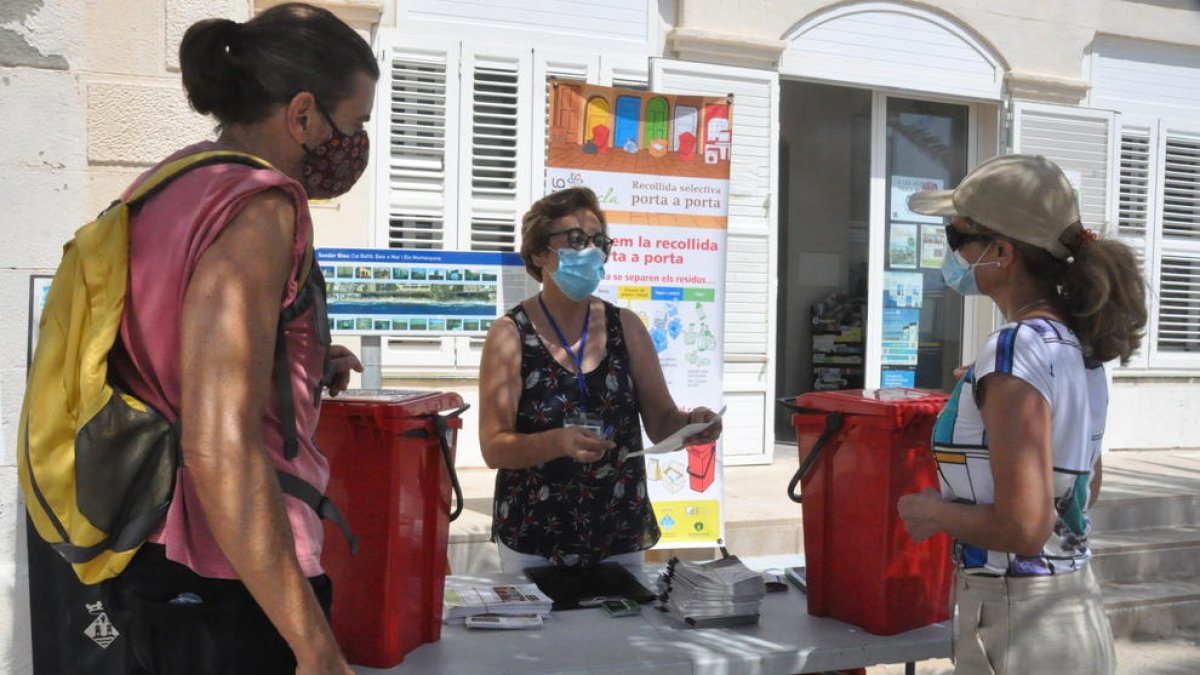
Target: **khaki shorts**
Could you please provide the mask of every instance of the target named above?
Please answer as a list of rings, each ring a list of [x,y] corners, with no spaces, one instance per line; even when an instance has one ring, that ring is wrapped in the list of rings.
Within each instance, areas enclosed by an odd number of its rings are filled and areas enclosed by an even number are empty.
[[[954,654],[956,673],[972,675],[1035,675],[1043,673],[1093,675],[1113,674],[1116,662],[1111,629],[1103,608],[1098,587],[1090,568],[1086,566],[1082,571],[1059,575],[1031,577],[979,577],[958,572],[955,589],[956,618]]]

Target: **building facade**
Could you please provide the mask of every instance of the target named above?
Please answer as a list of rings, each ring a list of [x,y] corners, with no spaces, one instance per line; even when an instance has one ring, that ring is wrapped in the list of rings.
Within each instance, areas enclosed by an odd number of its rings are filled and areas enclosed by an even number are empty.
[[[962,301],[941,289],[932,262],[938,251],[937,226],[902,208],[905,191],[956,182],[973,164],[1005,151],[1037,152],[1060,162],[1076,186],[1087,226],[1127,240],[1138,252],[1150,291],[1151,322],[1145,346],[1129,366],[1114,369],[1108,441],[1112,448],[1199,446],[1200,368],[1200,5],[1190,0],[935,1],[921,2],[782,0],[614,0],[589,6],[557,0],[319,0],[371,39],[383,66],[372,130],[373,160],[368,174],[349,195],[313,206],[319,245],[500,250],[519,247],[518,217],[542,193],[548,93],[553,78],[688,94],[734,95],[725,342],[726,464],[765,462],[791,431],[774,400],[820,386],[905,384],[940,387],[1001,319],[985,300]],[[212,122],[190,112],[179,85],[177,48],[186,26],[209,15],[245,19],[274,0],[15,0],[0,7],[0,116],[8,133],[0,151],[5,216],[0,226],[0,312],[13,319],[0,327],[0,523],[0,663],[8,672],[29,672],[23,515],[17,494],[14,450],[30,334],[32,275],[52,274],[64,241],[141,171],[179,146],[213,135]],[[474,338],[383,339],[377,360],[387,385],[453,389],[473,400],[481,342]],[[462,465],[482,464],[473,430],[466,430],[459,454]]]

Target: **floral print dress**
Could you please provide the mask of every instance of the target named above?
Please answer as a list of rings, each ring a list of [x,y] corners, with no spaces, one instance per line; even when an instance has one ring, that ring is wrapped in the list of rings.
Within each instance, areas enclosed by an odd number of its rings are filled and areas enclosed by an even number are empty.
[[[615,447],[594,463],[581,463],[564,456],[533,467],[515,470],[500,469],[497,474],[493,514],[493,537],[517,552],[544,556],[559,565],[591,564],[609,556],[651,548],[661,536],[647,493],[644,457],[625,460],[627,455],[642,449],[641,412],[617,307],[605,302],[606,352],[599,365],[585,375],[586,401],[581,402],[576,375],[552,358],[521,304],[506,314],[518,327],[522,346],[521,375],[523,385],[514,427],[518,433],[532,434],[562,427],[565,415],[578,411],[582,404],[588,413],[601,416],[605,428],[612,428]]]

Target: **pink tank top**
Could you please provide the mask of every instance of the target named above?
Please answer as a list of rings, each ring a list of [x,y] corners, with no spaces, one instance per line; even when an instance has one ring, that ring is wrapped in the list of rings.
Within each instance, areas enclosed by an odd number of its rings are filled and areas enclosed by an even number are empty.
[[[296,276],[312,238],[312,226],[305,191],[297,182],[274,170],[258,169],[238,164],[220,164],[196,169],[177,178],[143,205],[132,221],[129,291],[120,330],[125,352],[113,351],[112,366],[131,392],[174,421],[181,410],[181,319],[186,288],[198,261],[252,197],[267,189],[279,189],[293,197],[296,208],[293,268],[279,309],[289,304],[299,291]],[[294,474],[323,492],[329,477],[328,463],[312,441],[319,418],[319,400],[316,395],[323,374],[325,349],[320,343],[311,307],[285,327],[299,445],[299,455],[290,460],[284,458],[282,429],[274,387],[262,425],[266,451],[275,468]],[[151,541],[165,545],[167,558],[187,566],[203,577],[236,579],[238,575],[222,553],[211,534],[187,468],[181,467],[167,517]],[[285,494],[285,503],[301,568],[309,578],[323,573],[320,562],[323,527],[313,508]],[[163,162],[199,151],[221,149],[213,142],[189,146]]]

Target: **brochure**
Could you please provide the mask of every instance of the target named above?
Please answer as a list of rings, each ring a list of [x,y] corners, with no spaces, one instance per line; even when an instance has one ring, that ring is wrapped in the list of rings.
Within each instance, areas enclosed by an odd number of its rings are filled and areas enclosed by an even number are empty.
[[[739,625],[757,622],[762,600],[766,592],[765,579],[760,573],[750,570],[735,555],[715,561],[702,563],[672,559],[659,581],[661,591],[660,600],[662,607],[669,614],[691,626],[708,626]]]
[[[553,601],[533,584],[515,584],[494,586],[447,586],[444,591],[443,620],[447,623],[461,623],[469,616],[488,614],[507,616],[530,615],[544,616],[550,613]]]
[[[502,615],[489,613],[469,616],[465,618],[465,625],[469,628],[494,629],[525,629],[542,627],[543,621],[542,615],[535,614]]]
[[[638,452],[630,453],[625,459],[630,459],[642,455],[662,454],[681,450],[685,447],[684,440],[702,432],[708,429],[721,420],[727,407],[723,406],[712,420],[686,425],[655,445]]]

